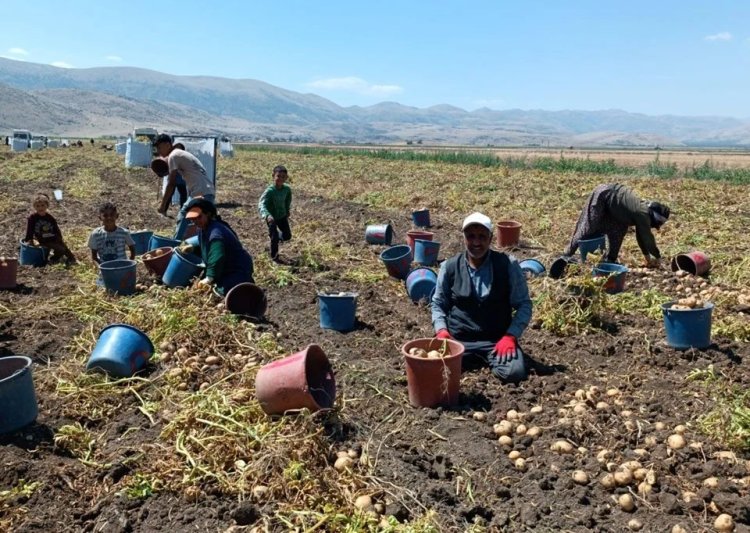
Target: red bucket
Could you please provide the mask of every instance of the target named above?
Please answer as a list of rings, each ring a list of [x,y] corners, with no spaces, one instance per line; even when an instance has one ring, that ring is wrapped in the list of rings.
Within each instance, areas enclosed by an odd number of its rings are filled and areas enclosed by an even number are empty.
[[[17,285],[17,273],[19,261],[17,257],[2,257],[0,260],[0,289],[14,289]]]
[[[683,270],[695,275],[700,276],[707,274],[711,267],[710,259],[707,254],[699,251],[695,251],[684,254],[679,254],[672,259],[671,264],[672,271]]]
[[[496,223],[497,231],[497,245],[502,248],[507,247],[513,247],[518,245],[519,241],[522,224],[516,221],[510,220],[505,220]]]
[[[415,245],[414,241],[418,239],[432,241],[434,236],[433,232],[424,231],[416,230],[406,231],[406,244],[410,247],[412,252],[412,256],[414,256]]]
[[[172,257],[174,249],[170,247],[163,247],[152,250],[141,256],[144,265],[148,271],[160,278],[162,277]]]
[[[462,358],[464,351],[464,347],[461,343],[450,339],[423,338],[410,341],[402,346],[402,354],[405,356],[409,402],[414,407],[433,407],[454,405],[458,402],[460,383]],[[430,350],[445,351],[450,354],[443,357],[434,359],[417,357],[409,354],[410,348],[420,348],[429,352]]]

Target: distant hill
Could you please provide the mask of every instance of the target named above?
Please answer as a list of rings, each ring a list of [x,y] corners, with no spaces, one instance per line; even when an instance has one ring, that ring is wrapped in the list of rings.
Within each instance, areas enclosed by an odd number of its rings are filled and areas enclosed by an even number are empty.
[[[421,140],[427,143],[486,145],[516,145],[655,146],[703,145],[750,146],[750,122],[724,117],[651,116],[616,110],[586,111],[504,110],[478,109],[470,112],[447,104],[420,109],[389,101],[366,107],[342,107],[320,96],[289,91],[257,80],[242,80],[202,76],[176,76],[140,68],[118,67],[67,69],[0,58],[0,132],[19,127],[46,134],[78,136],[124,135],[135,126],[153,126],[165,131],[226,133],[241,139],[289,139],[307,141],[398,143]]]

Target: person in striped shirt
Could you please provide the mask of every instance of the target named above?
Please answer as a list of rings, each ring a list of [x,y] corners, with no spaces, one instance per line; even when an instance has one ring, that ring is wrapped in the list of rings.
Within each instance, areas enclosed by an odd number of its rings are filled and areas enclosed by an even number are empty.
[[[99,217],[103,225],[93,230],[88,241],[88,246],[91,250],[91,256],[93,261],[98,264],[103,262],[127,258],[128,251],[130,260],[135,259],[135,243],[128,230],[117,225],[118,212],[116,206],[110,202],[106,202],[99,208]]]

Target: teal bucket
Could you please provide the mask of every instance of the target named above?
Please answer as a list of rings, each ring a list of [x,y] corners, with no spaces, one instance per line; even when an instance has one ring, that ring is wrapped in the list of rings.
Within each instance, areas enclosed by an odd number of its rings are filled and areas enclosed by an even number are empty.
[[[153,235],[149,240],[148,248],[147,252],[158,248],[167,247],[173,248],[179,245],[181,241],[174,239],[170,237],[166,237],[157,235]]]
[[[187,287],[193,278],[198,276],[204,267],[201,258],[196,255],[190,254],[182,254],[179,250],[175,249],[171,257],[170,261],[162,278],[163,283],[169,287]]]
[[[105,288],[110,292],[124,296],[133,294],[135,292],[136,280],[136,268],[137,264],[134,260],[123,259],[103,262],[99,266],[102,281]]]
[[[672,301],[661,306],[663,314],[667,344],[675,349],[687,349],[691,348],[702,349],[708,347],[711,343],[711,333],[712,311],[715,305],[709,302],[705,303],[703,308],[691,309],[671,309],[678,302]]]
[[[438,261],[438,256],[440,248],[440,242],[430,240],[418,239],[414,239],[414,261],[420,265],[431,266],[436,265]]]
[[[416,227],[430,227],[430,213],[428,209],[424,209],[420,210],[416,210],[412,212],[412,221]]]
[[[154,352],[154,347],[147,335],[135,327],[125,324],[113,324],[104,328],[101,332],[87,364],[86,370],[102,370],[111,376],[120,378],[133,376],[136,372],[143,368]]]
[[[393,230],[390,224],[382,224],[378,225],[370,225],[366,227],[365,239],[368,244],[384,244],[390,246],[393,238]]]
[[[131,237],[132,237],[135,243],[135,251],[136,255],[141,255],[145,253],[150,250],[149,246],[150,240],[153,236],[153,232],[144,230],[144,231],[135,232],[131,233]]]
[[[33,422],[38,414],[38,406],[35,393],[31,368],[32,360],[24,356],[10,356],[0,358],[0,434],[12,433]]]
[[[342,292],[340,293],[318,293],[320,316],[320,327],[326,329],[331,329],[344,332],[354,329],[356,319],[357,293],[352,293]]]
[[[599,263],[593,270],[594,277],[607,276],[607,279],[604,285],[604,291],[609,294],[616,294],[622,292],[625,287],[626,276],[628,271],[628,268],[622,265],[611,263]]]
[[[405,281],[406,289],[409,296],[415,304],[423,300],[430,301],[436,287],[437,279],[437,274],[432,270],[428,268],[416,268],[410,272]]]
[[[390,276],[400,279],[405,279],[409,272],[411,264],[412,256],[411,248],[407,245],[396,245],[385,250],[380,254],[380,258],[384,264]]]
[[[522,271],[529,277],[538,277],[543,275],[546,270],[544,265],[539,261],[535,259],[527,259],[520,262],[519,265]]]
[[[46,265],[49,250],[47,248],[40,246],[35,246],[20,241],[19,265],[39,267]]]
[[[605,238],[606,237],[602,236],[592,238],[580,240],[578,243],[579,251],[582,261],[586,261],[586,258],[589,253],[597,251],[603,252],[605,248]]]
[[[188,238],[184,241],[185,243],[197,248],[200,246],[200,239],[199,235],[195,235]]]

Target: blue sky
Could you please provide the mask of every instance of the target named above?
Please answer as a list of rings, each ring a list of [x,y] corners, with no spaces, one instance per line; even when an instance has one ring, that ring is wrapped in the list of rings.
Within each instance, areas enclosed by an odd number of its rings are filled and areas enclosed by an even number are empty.
[[[750,1],[558,1],[390,1],[287,0],[282,2],[128,1],[122,2],[0,0],[0,56],[67,67],[134,66],[175,74],[257,79],[294,91],[316,93],[341,105],[369,105],[386,100],[419,107],[448,103],[466,109],[618,109],[649,114],[750,116]]]

